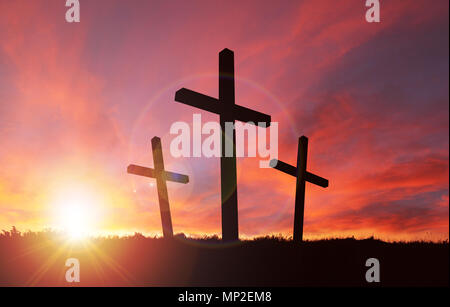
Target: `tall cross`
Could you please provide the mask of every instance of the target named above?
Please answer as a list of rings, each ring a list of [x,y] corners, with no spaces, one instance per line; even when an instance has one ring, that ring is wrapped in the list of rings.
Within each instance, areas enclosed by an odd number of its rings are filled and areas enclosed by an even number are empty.
[[[294,242],[302,242],[303,238],[304,209],[305,203],[305,181],[309,182],[325,188],[328,187],[328,180],[311,173],[306,170],[308,145],[308,138],[304,136],[300,136],[298,144],[297,167],[291,165],[281,161],[274,159],[270,161],[270,166],[274,168],[297,178],[296,187],[294,221],[294,227],[293,238]]]
[[[256,125],[259,123],[265,123],[265,127],[269,127],[271,120],[271,116],[235,104],[234,56],[233,50],[225,49],[219,53],[219,99],[208,96],[183,88],[177,91],[175,95],[175,101],[179,102],[204,110],[220,115],[221,137],[221,192],[222,214],[222,239],[225,241],[234,241],[239,239],[238,224],[237,189],[236,158],[236,141],[234,129],[225,129],[226,123],[231,123],[234,125],[236,119],[243,122],[251,122]],[[225,148],[232,145],[232,154],[225,155]]]
[[[170,172],[165,170],[164,167],[163,157],[161,143],[161,139],[155,136],[151,141],[153,154],[154,169],[131,164],[127,167],[127,172],[131,174],[147,177],[154,178],[156,179],[158,195],[160,207],[160,211],[163,233],[164,237],[169,238],[173,236],[173,230],[170,210],[168,196],[166,181],[171,181],[185,184],[189,182],[189,177],[186,175]]]

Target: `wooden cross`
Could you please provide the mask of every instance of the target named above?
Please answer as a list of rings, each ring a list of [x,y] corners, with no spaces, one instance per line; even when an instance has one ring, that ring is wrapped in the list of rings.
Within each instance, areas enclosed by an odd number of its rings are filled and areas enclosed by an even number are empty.
[[[158,195],[160,207],[160,211],[163,233],[164,237],[167,238],[173,237],[173,230],[170,210],[168,196],[166,181],[171,181],[185,184],[189,182],[189,176],[171,172],[165,170],[164,167],[163,157],[161,143],[161,139],[155,136],[151,141],[153,154],[154,169],[131,164],[127,167],[127,172],[131,174],[148,177],[156,179]]]
[[[236,141],[234,129],[225,129],[225,123],[231,123],[234,125],[236,119],[243,122],[251,122],[256,125],[259,123],[265,123],[265,127],[269,127],[271,120],[271,116],[235,104],[234,60],[234,52],[228,49],[224,49],[219,54],[219,99],[208,96],[183,88],[177,91],[175,95],[175,101],[179,102],[204,110],[220,115],[221,135],[221,192],[222,214],[222,239],[225,241],[234,241],[239,239],[238,224],[237,189],[236,158]],[[225,155],[225,148],[230,145],[232,146],[232,155]]]
[[[296,187],[295,203],[294,222],[294,229],[293,238],[294,242],[302,242],[303,238],[304,207],[305,201],[305,181],[309,182],[325,188],[328,187],[328,180],[311,173],[306,170],[307,160],[308,138],[304,136],[300,136],[298,144],[297,167],[291,165],[275,159],[270,160],[270,166],[274,168],[297,178]]]

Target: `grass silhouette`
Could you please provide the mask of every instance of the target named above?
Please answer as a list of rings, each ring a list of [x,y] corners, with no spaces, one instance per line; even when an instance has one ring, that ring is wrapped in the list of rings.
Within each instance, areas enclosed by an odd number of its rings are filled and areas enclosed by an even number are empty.
[[[422,241],[387,243],[373,238],[358,240],[353,238],[312,241],[296,244],[287,239],[274,236],[261,237],[228,244],[223,244],[217,236],[200,238],[188,238],[183,234],[176,235],[174,239],[150,238],[138,233],[132,236],[91,238],[78,241],[70,241],[64,234],[49,230],[40,232],[20,232],[14,227],[9,231],[3,230],[0,236],[0,285],[6,286],[155,286],[371,286],[449,286],[449,241],[435,243]],[[80,283],[72,284],[65,282],[65,261],[69,258],[77,258],[80,262]],[[377,258],[380,262],[381,283],[366,283],[365,276],[367,269],[365,263],[368,258]]]

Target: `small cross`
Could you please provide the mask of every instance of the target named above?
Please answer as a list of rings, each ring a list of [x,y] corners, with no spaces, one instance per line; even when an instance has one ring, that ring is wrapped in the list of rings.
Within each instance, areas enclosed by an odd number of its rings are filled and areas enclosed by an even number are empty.
[[[161,140],[158,136],[151,139],[153,155],[154,169],[131,164],[127,167],[127,172],[131,174],[147,177],[154,178],[156,179],[160,209],[161,219],[164,238],[168,238],[173,237],[173,230],[170,210],[168,196],[166,181],[176,182],[185,184],[189,182],[189,177],[186,175],[170,172],[165,170],[164,167],[163,157],[161,144]]]
[[[294,242],[302,242],[303,238],[304,207],[305,203],[305,181],[309,182],[325,188],[328,187],[328,180],[306,171],[308,143],[308,138],[302,135],[299,139],[298,145],[297,168],[291,165],[281,161],[274,159],[270,161],[270,166],[278,170],[297,178],[296,187],[294,222],[294,229],[293,238]]]

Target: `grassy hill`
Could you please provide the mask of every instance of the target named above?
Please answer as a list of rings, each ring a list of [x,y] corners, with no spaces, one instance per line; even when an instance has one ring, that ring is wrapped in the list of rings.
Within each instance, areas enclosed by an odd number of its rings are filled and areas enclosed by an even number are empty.
[[[269,237],[223,245],[218,238],[188,239],[181,235],[172,240],[145,237],[139,234],[129,237],[94,238],[77,242],[69,242],[61,235],[53,232],[21,233],[15,230],[5,231],[0,235],[0,286],[34,285],[39,286],[74,286],[65,281],[65,273],[68,268],[64,265],[67,258],[77,258],[80,263],[80,286],[297,286],[449,286],[449,242],[434,243],[430,242],[388,243],[374,239],[356,240],[352,238],[309,241],[300,245],[284,239]],[[380,263],[380,283],[367,283],[365,279],[367,268],[364,264],[368,258],[377,258]]]

